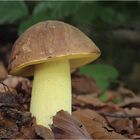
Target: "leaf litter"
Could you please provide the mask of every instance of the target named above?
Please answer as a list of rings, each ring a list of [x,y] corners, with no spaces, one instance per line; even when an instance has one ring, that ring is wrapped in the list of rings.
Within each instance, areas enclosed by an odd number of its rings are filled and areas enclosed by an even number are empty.
[[[114,91],[108,90],[106,91],[114,97],[114,92],[123,98],[123,102],[116,104],[113,103],[114,98],[111,98],[105,102],[100,101],[99,98],[100,89],[96,86],[96,82],[90,78],[86,76],[81,75],[76,72],[72,74],[72,81],[73,101],[72,105],[73,111],[71,115],[65,111],[61,110],[53,117],[53,123],[51,127],[51,130],[43,126],[36,124],[36,120],[29,111],[32,85],[32,81],[22,77],[17,77],[8,75],[1,80],[0,89],[0,138],[13,139],[139,139],[140,137],[140,102],[139,97],[129,90],[121,90],[124,88]]]

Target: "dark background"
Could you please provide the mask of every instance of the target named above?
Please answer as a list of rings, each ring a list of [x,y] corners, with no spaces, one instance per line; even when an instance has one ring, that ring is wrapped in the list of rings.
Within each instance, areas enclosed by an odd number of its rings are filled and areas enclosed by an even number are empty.
[[[94,77],[97,82],[98,86],[104,89],[108,88],[111,82],[121,83],[123,82],[127,86],[138,92],[140,91],[140,1],[118,1],[114,2],[108,1],[103,2],[99,1],[88,1],[90,2],[82,1],[76,1],[78,2],[68,1],[53,2],[49,1],[45,2],[37,1],[39,2],[25,1],[15,1],[11,2],[5,1],[0,1],[0,58],[3,63],[7,68],[9,55],[13,44],[19,35],[32,25],[40,21],[48,20],[52,19],[56,20],[60,20],[71,24],[79,28],[91,38],[101,50],[102,54],[100,58],[93,63],[92,67],[85,67],[80,71],[85,74],[89,74],[90,76]]]

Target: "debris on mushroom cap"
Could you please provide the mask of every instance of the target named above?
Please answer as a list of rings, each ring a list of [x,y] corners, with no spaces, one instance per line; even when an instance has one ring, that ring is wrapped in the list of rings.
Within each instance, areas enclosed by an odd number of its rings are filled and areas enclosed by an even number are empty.
[[[83,33],[78,29],[70,25],[63,22],[57,21],[45,21],[34,25],[26,31],[18,38],[13,47],[12,53],[9,62],[9,70],[11,74],[18,75],[28,76],[33,74],[34,68],[32,65],[44,62],[49,61],[64,59],[69,59],[70,61],[71,69],[81,66],[94,60],[98,57],[100,56],[100,51],[96,46],[91,39],[90,39]]]

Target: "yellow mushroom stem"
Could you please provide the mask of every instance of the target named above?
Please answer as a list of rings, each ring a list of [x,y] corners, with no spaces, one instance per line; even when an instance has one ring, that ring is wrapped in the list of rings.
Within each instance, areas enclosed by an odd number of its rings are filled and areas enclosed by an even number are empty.
[[[71,83],[70,68],[69,61],[67,60],[60,60],[58,61],[52,61],[39,64],[35,66],[35,70],[33,84],[31,101],[31,105],[30,110],[34,117],[35,116],[37,121],[37,125],[38,124],[48,127],[49,127],[50,124],[52,124],[52,118],[58,111],[62,110],[62,109],[71,113]]]

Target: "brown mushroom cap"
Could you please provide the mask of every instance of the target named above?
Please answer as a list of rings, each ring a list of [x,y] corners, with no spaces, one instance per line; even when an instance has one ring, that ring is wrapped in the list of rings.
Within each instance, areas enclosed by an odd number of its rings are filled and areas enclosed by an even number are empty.
[[[9,62],[9,68],[10,74],[16,75],[29,76],[33,75],[34,69],[35,64],[44,63],[42,62],[51,61],[65,59],[69,59],[70,63],[71,69],[79,67],[90,62],[94,60],[100,56],[100,51],[96,46],[91,39],[90,39],[83,33],[78,29],[70,25],[63,22],[57,21],[45,21],[34,25],[27,30],[18,38],[13,47],[11,56]]]

